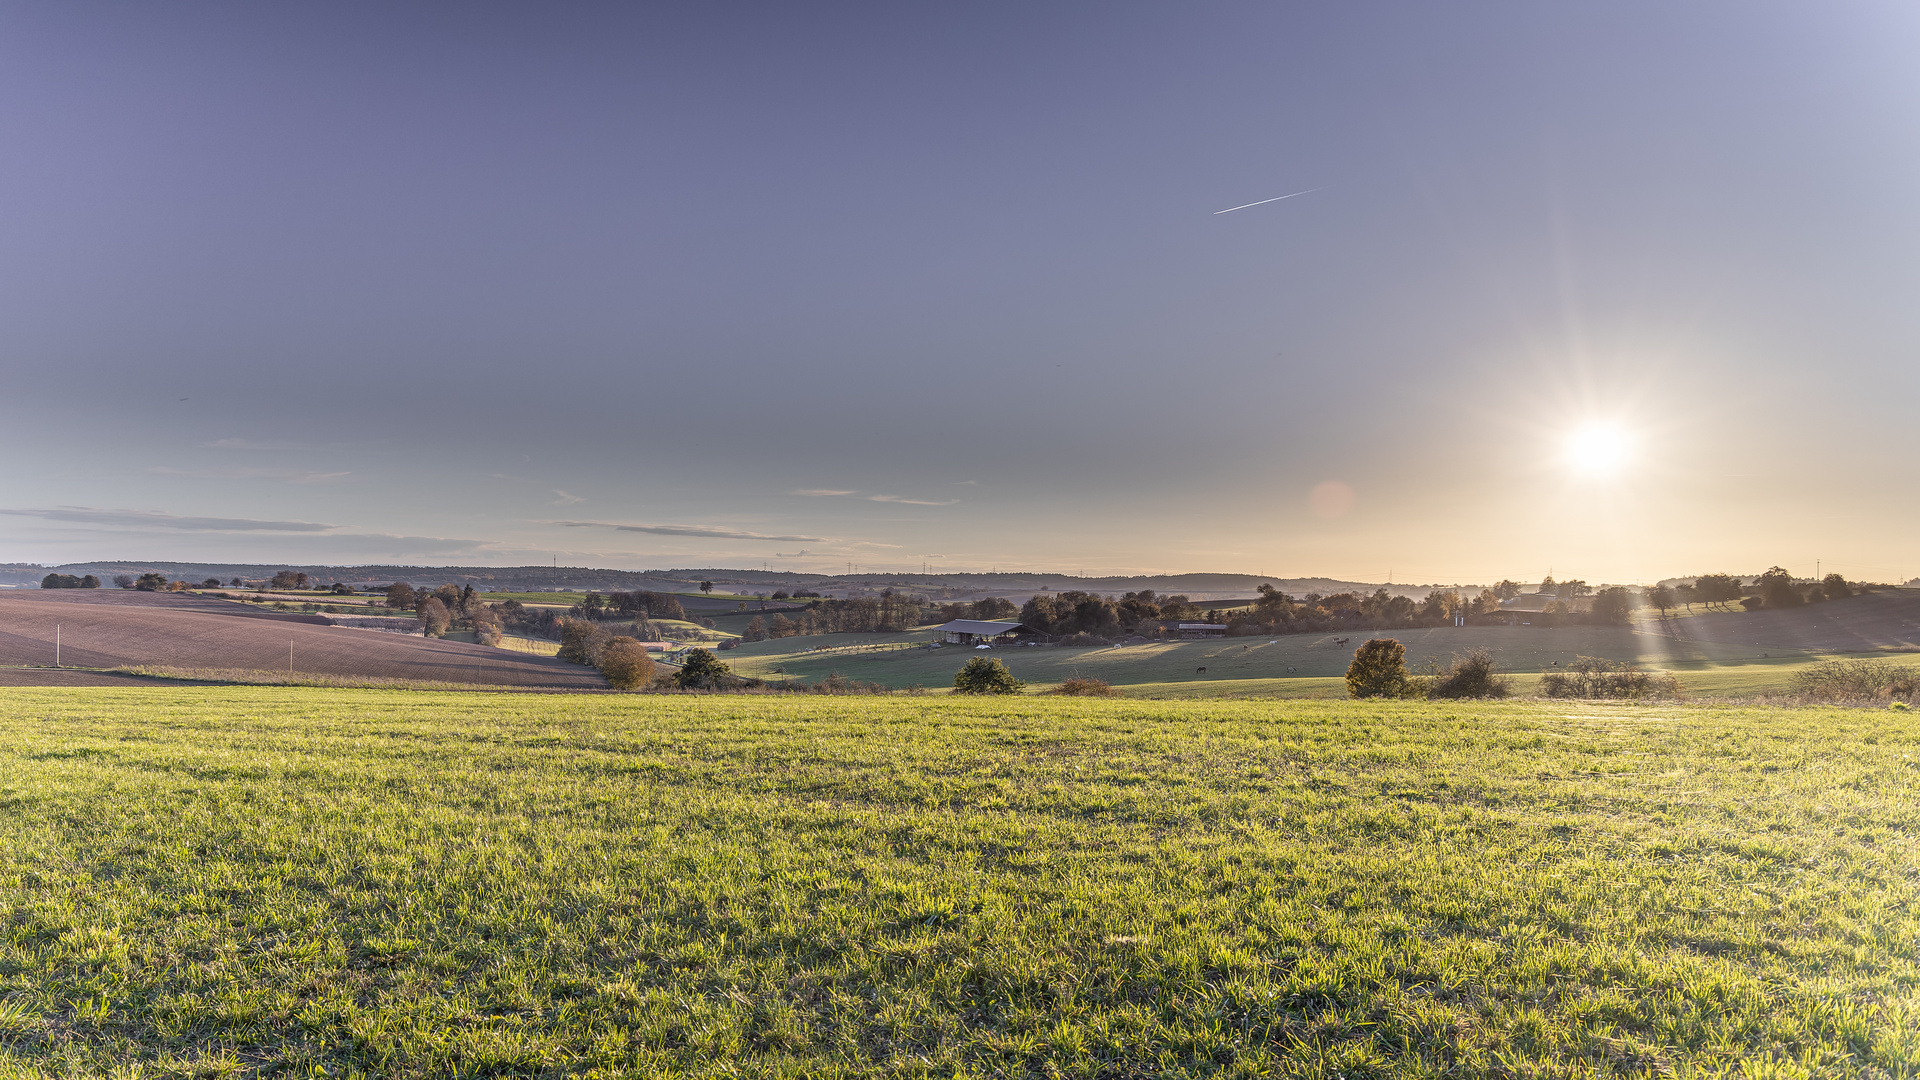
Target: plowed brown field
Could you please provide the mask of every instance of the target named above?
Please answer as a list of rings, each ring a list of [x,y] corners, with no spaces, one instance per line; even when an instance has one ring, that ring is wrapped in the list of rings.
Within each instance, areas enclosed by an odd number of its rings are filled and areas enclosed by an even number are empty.
[[[0,594],[0,685],[45,685],[49,683],[20,665],[53,665],[56,625],[59,630],[61,665],[82,668],[141,666],[199,669],[289,670],[289,646],[294,674],[413,680],[552,689],[604,689],[606,685],[596,671],[550,658],[473,644],[332,626],[315,616],[277,615],[249,610],[236,603],[203,597],[110,590],[35,590]]]

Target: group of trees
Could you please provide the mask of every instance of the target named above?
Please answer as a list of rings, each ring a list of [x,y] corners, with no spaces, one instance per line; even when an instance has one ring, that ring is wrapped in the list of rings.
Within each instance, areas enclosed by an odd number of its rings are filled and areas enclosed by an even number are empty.
[[[388,608],[414,611],[422,624],[424,633],[431,637],[442,637],[452,629],[472,629],[482,644],[497,645],[500,639],[504,620],[501,608],[486,603],[482,595],[469,584],[463,587],[444,584],[434,591],[415,590],[405,581],[387,586],[385,603]]]
[[[54,573],[50,573],[44,577],[40,585],[41,589],[98,589],[101,585],[100,579],[93,575],[78,576]]]
[[[693,648],[683,656],[678,670],[669,675],[657,675],[655,663],[642,642],[630,636],[612,634],[600,621],[564,616],[559,619],[560,648],[556,655],[559,659],[597,668],[615,689],[627,690],[656,689],[709,690],[729,688],[746,681],[733,676],[729,667],[704,648]]]
[[[616,591],[603,595],[597,592],[588,592],[571,613],[577,617],[591,619],[645,618],[685,620],[688,616],[676,597],[671,594],[637,590],[630,592]]]
[[[1737,576],[1721,573],[1703,575],[1690,582],[1657,586],[1647,592],[1647,604],[1659,610],[1663,617],[1673,609],[1683,607],[1690,612],[1695,604],[1718,610],[1730,610],[1735,602],[1750,610],[1761,608],[1780,609],[1853,596],[1859,587],[1837,573],[1826,574],[1819,582],[1802,582],[1781,566],[1773,566],[1748,586]]]

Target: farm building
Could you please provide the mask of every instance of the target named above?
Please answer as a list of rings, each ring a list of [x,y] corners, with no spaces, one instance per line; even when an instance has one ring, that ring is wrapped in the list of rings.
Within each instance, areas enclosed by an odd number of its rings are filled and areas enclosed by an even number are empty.
[[[1200,639],[1225,636],[1229,628],[1224,624],[1181,622],[1176,625],[1179,636],[1184,639]]]
[[[1020,622],[1002,621],[964,620],[953,620],[936,628],[943,636],[942,640],[950,644],[973,645],[972,644],[1010,641],[1021,634],[1032,632]]]

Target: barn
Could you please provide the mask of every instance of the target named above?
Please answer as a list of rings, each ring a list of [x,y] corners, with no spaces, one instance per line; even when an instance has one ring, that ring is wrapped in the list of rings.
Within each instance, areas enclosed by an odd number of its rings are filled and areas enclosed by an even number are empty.
[[[971,645],[983,643],[1009,642],[1022,634],[1033,632],[1021,623],[1013,621],[962,620],[950,621],[936,628],[943,635],[942,640],[949,644]]]

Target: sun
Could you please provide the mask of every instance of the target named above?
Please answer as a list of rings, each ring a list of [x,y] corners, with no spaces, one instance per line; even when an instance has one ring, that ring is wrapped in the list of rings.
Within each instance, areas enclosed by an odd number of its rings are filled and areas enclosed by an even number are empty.
[[[1603,478],[1618,475],[1631,460],[1634,447],[1630,434],[1618,426],[1600,423],[1591,423],[1574,430],[1566,439],[1564,450],[1565,461],[1570,469],[1577,474],[1590,477]]]

